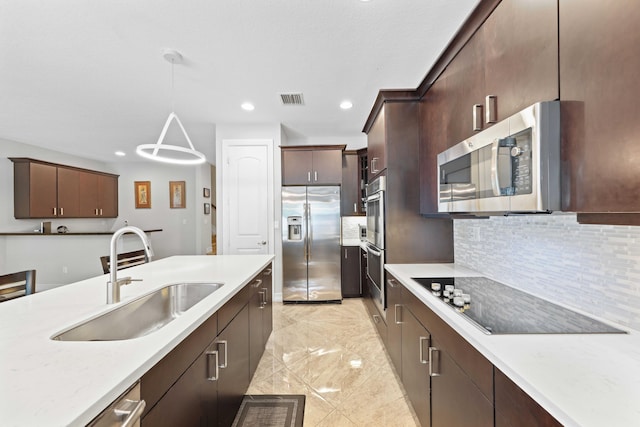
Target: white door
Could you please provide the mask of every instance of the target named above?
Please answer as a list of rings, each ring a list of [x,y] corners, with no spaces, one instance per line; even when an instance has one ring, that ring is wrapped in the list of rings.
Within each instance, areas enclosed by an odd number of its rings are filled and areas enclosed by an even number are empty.
[[[225,254],[269,254],[270,240],[270,226],[271,216],[269,209],[270,182],[272,183],[271,165],[269,161],[271,150],[271,141],[224,141],[222,146],[224,164],[223,171],[223,180],[225,184],[225,189],[223,210],[225,229]]]

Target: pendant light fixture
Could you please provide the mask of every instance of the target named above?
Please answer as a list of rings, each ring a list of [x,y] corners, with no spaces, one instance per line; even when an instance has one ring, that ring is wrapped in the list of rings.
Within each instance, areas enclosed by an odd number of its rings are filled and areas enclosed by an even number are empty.
[[[195,149],[184,127],[175,112],[174,103],[174,65],[183,63],[183,57],[178,51],[171,49],[166,49],[163,53],[164,59],[171,63],[172,76],[171,79],[172,85],[171,89],[172,111],[169,115],[165,123],[159,138],[156,144],[146,144],[138,145],[136,149],[136,153],[141,156],[156,161],[175,164],[192,165],[204,163],[206,159],[205,155]],[[175,119],[182,132],[190,148],[169,144],[163,144],[168,128]]]

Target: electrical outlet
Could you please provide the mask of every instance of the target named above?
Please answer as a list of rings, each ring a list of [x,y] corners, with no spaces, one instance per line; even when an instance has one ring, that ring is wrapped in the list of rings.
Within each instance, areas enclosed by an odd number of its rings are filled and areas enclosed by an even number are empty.
[[[62,268],[62,272],[63,274],[67,274],[68,272],[68,268],[67,266],[63,266]]]

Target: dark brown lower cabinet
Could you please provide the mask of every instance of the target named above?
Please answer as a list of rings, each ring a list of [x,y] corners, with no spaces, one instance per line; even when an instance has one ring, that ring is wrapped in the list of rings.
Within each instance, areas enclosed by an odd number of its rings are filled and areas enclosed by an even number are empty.
[[[563,424],[560,423],[498,369],[494,368],[495,396],[495,427],[559,427]]]
[[[219,335],[216,341],[220,359],[220,365],[218,383],[218,426],[231,426],[250,382],[249,367],[249,309],[246,304],[237,315]]]
[[[431,427],[465,426],[472,427],[494,427],[493,405],[469,377],[440,345],[436,337],[432,337],[430,350],[432,361],[431,392]]]
[[[402,312],[402,326],[401,330],[402,336],[401,359],[402,357],[402,382],[408,397],[420,422],[421,426],[426,427],[430,426],[431,414],[431,401],[429,367],[427,361],[430,333],[415,317],[408,309]],[[454,400],[451,405],[456,405]]]
[[[403,314],[401,284],[389,274],[387,274],[387,285],[386,289],[387,305],[387,336],[386,347],[387,351],[399,377],[402,378],[402,318]]]
[[[249,318],[249,358],[250,366],[249,370],[251,377],[255,372],[264,350],[263,335],[263,292],[262,288],[263,279],[259,276],[254,281],[250,283],[252,294],[248,304]]]
[[[263,350],[273,330],[273,305],[272,301],[273,289],[273,280],[272,267],[270,266],[262,271],[261,275],[263,280],[262,287],[263,296],[264,300],[263,304],[262,331],[262,344]]]
[[[162,427],[187,426],[207,426],[216,425],[217,399],[218,392],[217,381],[208,379],[208,371],[210,364],[216,362],[210,360],[211,356],[206,349],[153,408],[143,419],[142,426]]]
[[[231,426],[253,374],[252,366],[257,364],[272,329],[272,308],[271,304],[272,270],[270,265],[259,274],[243,289],[186,338],[141,378],[141,396],[147,404],[141,423],[142,427],[170,426],[193,427],[206,426]]]
[[[356,246],[341,246],[341,280],[342,294],[343,298],[356,297],[360,297],[362,294],[360,284],[360,269],[359,254],[360,248]]]

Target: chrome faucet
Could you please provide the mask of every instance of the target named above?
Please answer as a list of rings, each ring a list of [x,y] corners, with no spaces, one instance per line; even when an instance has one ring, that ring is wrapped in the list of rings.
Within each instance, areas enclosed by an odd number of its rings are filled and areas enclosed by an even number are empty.
[[[113,235],[110,244],[110,279],[107,283],[107,304],[111,304],[120,302],[120,287],[129,284],[133,281],[138,281],[138,279],[132,279],[131,277],[117,278],[117,243],[121,236],[126,233],[132,233],[139,236],[144,246],[145,254],[147,261],[151,261],[154,254],[150,244],[144,231],[136,227],[130,226],[126,226],[116,231]]]

